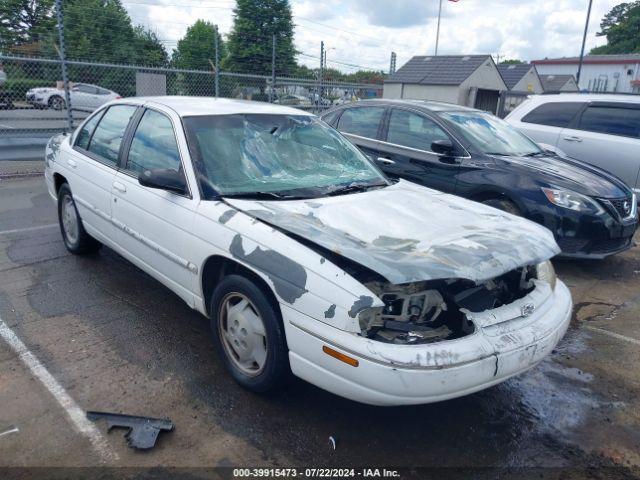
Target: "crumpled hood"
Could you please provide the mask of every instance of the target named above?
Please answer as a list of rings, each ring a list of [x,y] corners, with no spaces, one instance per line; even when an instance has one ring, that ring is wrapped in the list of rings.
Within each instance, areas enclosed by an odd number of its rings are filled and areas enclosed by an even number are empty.
[[[395,284],[447,278],[462,278],[474,281],[483,281],[500,275],[518,267],[547,260],[560,252],[551,232],[532,222],[471,201],[422,187],[406,181],[402,181],[385,188],[361,193],[307,200],[279,201],[263,201],[226,199],[229,204],[246,213],[278,228],[298,235],[369,268]]]

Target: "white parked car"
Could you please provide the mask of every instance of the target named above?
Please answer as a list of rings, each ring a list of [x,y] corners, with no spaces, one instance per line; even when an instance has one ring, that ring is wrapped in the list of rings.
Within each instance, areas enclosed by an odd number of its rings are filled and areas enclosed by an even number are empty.
[[[640,195],[640,95],[578,94],[533,95],[507,116],[506,120],[538,143],[549,145],[555,149],[570,157],[599,167],[617,176]]]
[[[560,251],[550,231],[525,219],[480,204],[403,181],[392,183],[357,148],[315,116],[289,107],[235,100],[180,97],[125,99],[108,104],[87,118],[72,136],[55,136],[47,145],[45,175],[49,193],[57,203],[63,240],[70,253],[94,252],[104,243],[161,282],[210,320],[215,346],[229,372],[242,385],[259,393],[281,385],[292,373],[320,387],[353,400],[378,405],[420,404],[456,397],[486,388],[532,367],[550,353],[568,328],[572,307],[570,292],[556,276],[549,260]]]
[[[73,109],[82,109],[90,111],[110,101],[121,98],[119,94],[110,90],[92,84],[75,83],[69,90],[71,104]],[[64,90],[53,87],[46,87],[42,88],[34,88],[27,91],[26,96],[26,101],[36,107],[43,108],[47,107],[56,110],[61,110],[65,108],[65,94]]]

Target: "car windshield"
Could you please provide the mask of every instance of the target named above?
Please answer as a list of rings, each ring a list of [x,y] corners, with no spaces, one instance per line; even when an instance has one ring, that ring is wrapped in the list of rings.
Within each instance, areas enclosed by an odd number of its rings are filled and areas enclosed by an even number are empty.
[[[386,178],[359,150],[334,130],[315,117],[301,115],[245,114],[194,116],[183,118],[190,152],[198,173],[200,185],[205,198],[213,198],[217,192],[224,196],[243,196],[247,197],[259,195],[275,198],[279,195],[286,197],[314,197],[388,185]]]
[[[500,155],[532,156],[543,152],[535,143],[504,121],[490,114],[480,112],[455,111],[439,113],[442,117],[457,125],[460,132],[464,137],[483,152],[487,154]]]

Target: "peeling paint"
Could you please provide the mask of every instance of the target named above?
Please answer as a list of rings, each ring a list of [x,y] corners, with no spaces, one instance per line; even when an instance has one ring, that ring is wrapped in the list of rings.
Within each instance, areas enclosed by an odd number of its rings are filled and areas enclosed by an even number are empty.
[[[369,296],[361,295],[359,299],[355,301],[348,313],[350,317],[355,318],[358,313],[363,310],[372,306],[374,301],[373,297]]]
[[[313,199],[319,206],[312,208],[307,201],[278,202],[230,199],[230,204],[252,216],[286,231],[293,233],[373,270],[395,284],[447,278],[463,278],[478,282],[490,279],[526,264],[534,264],[548,259],[561,252],[550,231],[528,220],[501,212],[481,204],[438,192],[403,181],[391,186],[359,194]],[[376,212],[373,222],[371,212]]]
[[[241,234],[236,234],[233,239],[229,251],[234,257],[244,261],[267,275],[272,282],[278,296],[288,303],[292,304],[305,293],[307,292],[306,288],[307,275],[306,270],[302,266],[283,255],[273,250],[264,250],[258,246],[252,253],[246,253],[243,246],[243,240]]]
[[[333,318],[335,315],[336,306],[337,305],[333,304],[324,312],[324,317],[327,318]]]
[[[232,217],[238,213],[238,211],[234,209],[230,209],[226,211],[218,218],[219,223],[224,224],[226,224]]]

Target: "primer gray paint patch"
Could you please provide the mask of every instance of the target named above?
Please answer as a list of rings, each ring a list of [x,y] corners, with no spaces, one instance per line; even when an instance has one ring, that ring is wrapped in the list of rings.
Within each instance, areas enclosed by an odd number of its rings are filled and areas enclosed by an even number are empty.
[[[372,306],[374,299],[370,296],[363,296],[365,295],[359,297],[359,299],[355,301],[348,313],[350,317],[355,318],[358,313],[363,310]]]
[[[337,305],[333,304],[324,312],[324,317],[328,319],[329,318],[333,318],[335,315],[336,306]]]
[[[230,248],[230,253],[235,257],[244,261],[267,275],[272,282],[277,294],[286,302],[292,304],[305,293],[307,292],[306,287],[307,274],[305,269],[300,265],[287,257],[273,250],[264,250],[258,247],[252,252],[248,254],[244,251],[243,242],[242,238],[240,234],[236,234],[233,239]]]
[[[226,211],[219,217],[218,221],[222,224],[226,224],[232,217],[238,213],[238,211],[234,209],[230,209]]]

